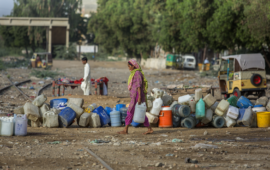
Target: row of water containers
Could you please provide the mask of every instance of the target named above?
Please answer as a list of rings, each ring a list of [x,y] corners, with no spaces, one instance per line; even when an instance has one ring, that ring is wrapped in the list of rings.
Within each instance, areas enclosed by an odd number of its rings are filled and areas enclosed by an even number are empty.
[[[27,134],[27,124],[28,120],[26,116],[27,115],[16,115],[15,113],[14,117],[0,117],[0,135],[3,136],[14,136],[12,135],[21,136],[26,136]]]

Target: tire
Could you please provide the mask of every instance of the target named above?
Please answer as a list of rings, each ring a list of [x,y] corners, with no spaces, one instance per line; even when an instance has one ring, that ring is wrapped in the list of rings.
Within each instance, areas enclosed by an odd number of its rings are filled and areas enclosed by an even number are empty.
[[[241,91],[240,93],[239,89],[234,89],[233,94],[235,96],[238,98],[242,97],[241,96]]]
[[[250,80],[252,84],[252,85],[256,86],[260,86],[262,84],[263,80],[261,75],[257,74],[253,74]]]

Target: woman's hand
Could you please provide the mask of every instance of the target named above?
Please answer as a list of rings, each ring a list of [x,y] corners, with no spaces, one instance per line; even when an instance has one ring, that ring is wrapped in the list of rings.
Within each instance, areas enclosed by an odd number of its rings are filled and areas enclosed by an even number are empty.
[[[138,100],[138,105],[142,104],[141,103],[141,97],[139,97]]]

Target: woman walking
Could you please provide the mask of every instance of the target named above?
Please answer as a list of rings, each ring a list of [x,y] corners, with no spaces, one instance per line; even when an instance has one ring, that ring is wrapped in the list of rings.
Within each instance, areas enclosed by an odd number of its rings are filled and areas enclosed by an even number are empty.
[[[127,116],[125,120],[125,128],[123,131],[117,132],[120,134],[128,134],[128,127],[132,122],[133,117],[136,103],[140,104],[139,105],[144,102],[146,102],[146,97],[147,93],[148,83],[144,76],[144,74],[141,68],[137,62],[133,59],[130,59],[128,63],[128,67],[131,73],[128,80],[128,89],[130,92],[131,101],[127,112]],[[145,115],[145,119],[144,126],[148,128],[148,131],[143,134],[148,134],[153,133],[153,129],[151,128],[147,117]]]

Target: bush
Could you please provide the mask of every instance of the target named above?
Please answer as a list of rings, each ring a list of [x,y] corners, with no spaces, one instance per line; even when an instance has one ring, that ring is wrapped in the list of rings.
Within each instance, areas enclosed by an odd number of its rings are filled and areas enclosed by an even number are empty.
[[[31,74],[29,74],[38,78],[44,78],[49,77],[53,78],[57,76],[62,75],[62,74],[55,71],[43,70],[32,70]]]

